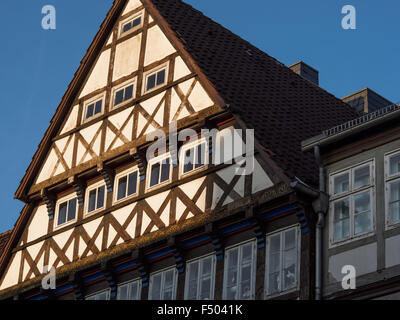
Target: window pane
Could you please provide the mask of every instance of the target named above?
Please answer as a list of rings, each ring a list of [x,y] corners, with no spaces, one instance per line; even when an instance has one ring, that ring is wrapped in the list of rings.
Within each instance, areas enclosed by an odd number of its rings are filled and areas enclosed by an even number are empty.
[[[170,270],[165,272],[165,282],[164,286],[165,288],[169,288],[173,286],[174,271],[172,270]]]
[[[197,151],[195,167],[196,169],[204,165],[205,163],[205,156],[206,158],[205,149],[205,143],[203,143],[198,146],[197,147]]]
[[[396,174],[400,172],[400,154],[390,157],[389,163],[390,161],[390,167],[389,174],[392,175]]]
[[[120,178],[118,182],[118,186],[117,199],[118,200],[122,199],[126,197],[127,179],[126,175],[125,177]]]
[[[283,234],[285,234],[285,250],[288,250],[296,247],[296,230],[294,229],[287,231]]]
[[[162,70],[158,72],[157,75],[157,82],[156,84],[157,86],[163,84],[165,80],[165,70]]]
[[[283,284],[283,289],[285,290],[293,287],[296,283],[296,271],[297,255],[297,251],[296,247],[284,252],[284,260],[283,279],[284,283]]]
[[[366,212],[355,216],[355,234],[358,234],[372,230],[371,229],[371,214],[370,212]]]
[[[99,188],[98,189],[97,205],[96,209],[102,208],[104,205],[105,186],[103,186]]]
[[[354,197],[354,204],[355,214],[358,214],[362,212],[369,211],[370,209],[370,193],[369,191],[355,196]]]
[[[187,150],[186,150],[184,158],[184,163],[183,172],[186,173],[192,170],[193,170],[194,154],[194,149],[192,148]]]
[[[252,244],[248,244],[242,247],[242,259],[241,263],[243,264],[247,263],[251,263],[252,259]]]
[[[369,184],[370,182],[370,166],[368,165],[354,170],[354,188],[358,188]]]
[[[152,285],[151,289],[150,296],[152,300],[160,300],[161,296],[161,274],[159,274],[152,277]]]
[[[129,300],[140,300],[139,293],[139,281],[135,281],[135,282],[131,284],[130,289],[130,291]]]
[[[133,85],[128,86],[125,90],[125,94],[124,101],[131,99],[133,95]]]
[[[164,291],[163,296],[163,300],[173,300],[173,293],[172,288],[170,288],[165,290]]]
[[[208,258],[202,260],[202,276],[208,276],[212,274],[212,257],[208,257]]]
[[[390,203],[390,223],[396,223],[400,221],[400,202]]]
[[[354,197],[355,216],[354,220],[355,226],[355,234],[362,233],[371,230],[371,222],[370,199],[370,192],[365,192]]]
[[[77,202],[75,197],[74,199],[73,199],[69,201],[68,210],[68,216],[67,221],[70,221],[75,219],[76,213],[76,206]]]
[[[169,180],[170,174],[170,158],[166,158],[168,159],[163,160],[162,165],[161,178],[160,183],[164,182]]]
[[[249,265],[243,266],[241,272],[241,282],[240,299],[250,299],[251,297],[251,277],[252,273],[251,269],[252,267],[250,263]]]
[[[395,181],[389,185],[390,194],[389,205],[390,219],[390,223],[395,223],[400,221],[400,181]]]
[[[189,265],[189,271],[188,269],[189,274],[188,293],[188,299],[191,300],[196,300],[197,298],[198,278],[199,268],[199,264],[198,262],[194,262]]]
[[[152,74],[154,75],[149,76],[147,82],[147,90],[149,90],[155,87],[156,79],[156,74]]]
[[[89,197],[89,201],[88,212],[94,211],[96,208],[96,191],[98,190],[92,190],[91,192],[90,190]]]
[[[136,193],[137,189],[137,180],[138,172],[136,171],[129,175],[128,186],[128,196]]]
[[[118,91],[117,91],[115,95],[115,98],[114,105],[117,105],[123,102],[123,98],[124,90],[122,89]]]
[[[135,27],[140,25],[141,21],[141,17],[136,18],[132,23],[132,26]]]
[[[231,300],[236,298],[238,279],[238,248],[234,248],[236,249],[231,249],[228,253],[228,259],[227,263],[228,269],[226,281],[226,298]]]
[[[123,32],[125,32],[129,31],[132,27],[131,22],[127,23],[123,26]]]
[[[334,205],[334,241],[349,237],[350,230],[349,229],[349,200],[347,197],[346,199],[339,201],[335,202]]]
[[[280,291],[280,273],[278,272],[273,272],[275,273],[270,273],[268,276],[268,294],[272,294],[277,293]]]
[[[98,114],[101,113],[102,109],[102,100],[101,100],[97,102],[96,102],[95,106],[95,110],[94,114]]]
[[[89,118],[93,116],[94,108],[94,104],[92,104],[87,107],[87,111],[86,118]]]
[[[59,205],[58,221],[58,225],[60,225],[66,222],[67,204],[67,202],[65,202]]]
[[[117,300],[128,300],[128,284],[124,285],[123,285],[118,288]]]
[[[349,191],[349,173],[345,173],[334,177],[334,194],[339,194],[343,192]]]
[[[278,234],[271,237],[270,239],[268,261],[269,259],[268,266],[268,294],[272,294],[280,291],[280,275],[281,245],[281,234]]]
[[[160,163],[157,163],[152,166],[151,170],[150,187],[151,187],[158,184],[159,183],[160,169]]]
[[[400,181],[397,181],[390,184],[390,200],[388,201],[392,202],[400,200]]]
[[[211,300],[211,278],[205,278],[207,279],[203,279],[201,283],[201,287],[200,300]]]

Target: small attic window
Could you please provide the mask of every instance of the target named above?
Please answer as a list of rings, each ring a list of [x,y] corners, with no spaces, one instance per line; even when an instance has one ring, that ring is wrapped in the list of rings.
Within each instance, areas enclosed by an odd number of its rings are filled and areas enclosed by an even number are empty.
[[[134,31],[138,29],[142,26],[143,22],[142,13],[139,14],[141,15],[137,15],[133,17],[131,17],[121,23],[120,30],[120,36],[122,36]]]
[[[88,121],[96,117],[101,115],[103,113],[104,97],[104,93],[102,96],[98,96],[93,99],[89,101],[85,104],[84,115],[84,122]]]
[[[167,66],[164,66],[156,70],[153,70],[149,72],[145,75],[145,82],[144,93],[146,93],[156,89],[162,86],[166,83],[168,70]]]
[[[114,89],[113,90],[113,107],[119,106],[133,99],[135,95],[134,92],[134,81],[131,80],[127,83],[125,83]]]

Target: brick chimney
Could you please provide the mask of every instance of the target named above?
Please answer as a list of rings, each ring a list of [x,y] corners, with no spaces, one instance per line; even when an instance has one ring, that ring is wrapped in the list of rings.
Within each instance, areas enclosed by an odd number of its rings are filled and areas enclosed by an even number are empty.
[[[299,61],[294,64],[291,65],[287,68],[289,68],[296,73],[300,75],[300,76],[318,86],[319,86],[319,72],[302,61]]]

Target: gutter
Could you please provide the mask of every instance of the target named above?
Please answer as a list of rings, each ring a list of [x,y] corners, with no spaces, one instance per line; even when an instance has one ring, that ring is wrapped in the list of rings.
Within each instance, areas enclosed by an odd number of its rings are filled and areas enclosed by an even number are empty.
[[[312,203],[313,210],[317,217],[316,230],[316,237],[315,250],[316,254],[315,259],[315,300],[321,300],[322,296],[322,258],[323,240],[322,236],[325,223],[325,215],[327,214],[329,206],[329,197],[325,189],[326,181],[325,174],[325,170],[321,162],[319,146],[314,146],[314,155],[319,168],[319,190],[316,190],[301,182],[297,181],[291,183],[291,187],[295,189],[296,191],[309,197],[313,200]]]

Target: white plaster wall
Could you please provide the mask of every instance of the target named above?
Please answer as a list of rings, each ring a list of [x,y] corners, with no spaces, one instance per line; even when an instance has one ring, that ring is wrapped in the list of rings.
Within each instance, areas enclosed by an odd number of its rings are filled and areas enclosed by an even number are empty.
[[[214,104],[204,89],[199,82],[197,82],[190,96],[189,97],[189,101],[193,107],[196,112],[197,112],[213,105]]]
[[[158,26],[156,25],[148,30],[146,50],[145,57],[145,66],[157,61],[158,61],[175,52],[175,50],[171,44]]]
[[[77,105],[73,107],[65,124],[63,128],[60,133],[61,134],[63,134],[75,128],[77,123],[77,119],[79,107],[79,105]]]
[[[107,85],[107,81],[109,66],[111,49],[102,52],[85,85],[79,97],[80,98],[94,91],[104,87]]]
[[[179,55],[175,60],[174,80],[175,81],[176,81],[190,74],[191,73],[190,70],[187,66],[183,60]]]
[[[130,0],[126,6],[122,14],[123,15],[124,15],[137,8],[141,6],[142,5],[141,1],[137,0]]]
[[[57,162],[58,158],[55,152],[52,147],[49,155],[44,164],[36,181],[36,185],[37,184],[50,178],[50,176]]]
[[[47,209],[45,204],[36,208],[36,209],[33,214],[33,217],[30,224],[28,228],[28,232],[27,241],[28,243],[37,239],[47,234],[48,227],[48,223],[49,219]]]
[[[0,286],[0,290],[2,290],[13,286],[17,284],[18,284],[19,271],[20,267],[21,257],[21,251],[18,251],[18,252],[14,254],[10,261],[10,266],[7,273],[4,278]]]
[[[123,42],[118,44],[116,48],[115,59],[113,73],[113,81],[117,80],[124,76],[126,76],[130,74],[138,69],[139,58],[142,34],[141,33]]]

